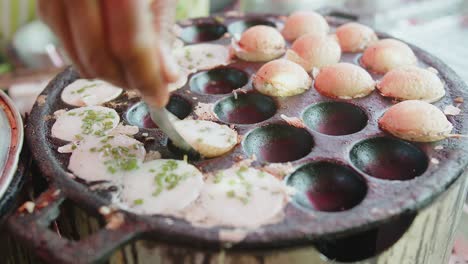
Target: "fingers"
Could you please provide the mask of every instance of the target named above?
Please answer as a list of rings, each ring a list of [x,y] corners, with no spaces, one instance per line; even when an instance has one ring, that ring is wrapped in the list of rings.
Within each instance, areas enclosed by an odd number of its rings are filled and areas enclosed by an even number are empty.
[[[64,1],[68,20],[74,47],[80,64],[85,66],[87,71],[88,77],[98,77],[119,86],[126,86],[123,72],[118,64],[108,49],[109,44],[105,34],[100,2],[93,0],[80,0],[78,1]]]
[[[167,83],[171,81],[173,76],[165,76],[163,68],[161,64],[165,62],[161,55],[156,35],[152,26],[152,17],[149,7],[149,1],[117,0],[103,0],[102,2],[106,11],[106,27],[110,42],[110,47],[113,54],[121,64],[127,80],[130,86],[138,89],[149,103],[159,107],[164,106],[168,100],[168,96]]]
[[[161,46],[159,50],[160,52],[160,65],[162,66],[162,70],[167,82],[171,82],[169,83],[176,82],[180,77],[180,70],[179,66],[176,62],[171,50],[169,48],[168,44],[164,43],[160,43]]]
[[[152,0],[82,0],[78,1],[50,0],[38,0],[39,8],[44,20],[62,41],[64,48],[84,78],[100,78],[125,88],[129,87],[137,89],[150,103],[156,106],[164,106],[168,100],[167,84],[175,81],[179,78],[178,66],[173,59],[167,42],[169,29],[172,24],[175,13],[175,1],[165,0],[153,1],[159,3],[156,33],[150,6]]]
[[[51,29],[57,36],[61,41],[62,45],[66,52],[68,56],[74,63],[78,71],[83,75],[88,75],[84,67],[82,67],[78,58],[76,51],[69,28],[69,23],[66,15],[64,3],[62,0],[38,0],[38,4],[39,12],[43,21],[47,23]]]
[[[168,39],[169,35],[171,34],[172,28],[175,22],[176,12],[177,1],[169,0],[155,0],[157,1],[152,1],[151,8],[153,15],[153,22],[155,27],[155,31],[163,35],[164,40]]]
[[[173,37],[172,28],[175,22],[176,10],[177,1],[167,0],[159,0],[157,1],[153,1],[151,5],[151,10],[153,14],[153,22],[154,28],[160,37],[161,64],[163,69],[162,70],[169,82],[176,82],[179,78],[179,67],[172,55],[170,48],[171,42],[171,38]]]

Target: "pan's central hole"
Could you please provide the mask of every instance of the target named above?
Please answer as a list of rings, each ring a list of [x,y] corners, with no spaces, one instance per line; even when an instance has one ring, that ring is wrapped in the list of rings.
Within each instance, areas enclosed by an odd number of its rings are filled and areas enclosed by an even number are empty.
[[[424,173],[428,166],[428,159],[424,152],[415,146],[407,142],[395,139],[383,137],[378,137],[365,140],[355,145],[351,151],[350,156],[352,162],[358,169],[373,177],[388,180],[410,180]]]
[[[368,119],[367,116],[363,110],[353,104],[340,102],[323,102],[310,106],[312,107],[307,108],[303,115],[304,122],[307,126],[316,131],[323,134],[335,136],[353,134],[363,129],[367,124]]]
[[[239,94],[236,96],[233,95],[222,100],[215,105],[214,111],[219,119],[227,123],[242,124],[254,124],[268,119],[276,113],[276,105],[274,100],[270,97],[255,93],[249,93],[247,94]]]
[[[224,25],[217,23],[213,23],[205,22],[207,23],[202,23],[191,26],[184,28],[181,33],[180,38],[185,42],[189,44],[204,42],[216,40],[222,37],[227,31],[226,27]]]
[[[287,162],[297,160],[309,154],[313,147],[313,137],[304,129],[282,124],[274,124],[258,128],[249,133],[243,142],[244,150],[250,156],[255,155],[257,160],[275,163],[278,162]]]
[[[246,73],[240,70],[234,68],[228,67],[220,67],[207,71],[201,72],[197,74],[193,77],[190,82],[190,86],[192,91],[203,94],[226,94],[230,93],[234,90],[245,86],[248,82],[249,77]]]
[[[287,180],[287,184],[295,188],[297,192],[294,198],[295,202],[303,207],[320,211],[325,211],[330,212],[347,210],[359,204],[364,198],[367,192],[367,186],[363,179],[354,171],[347,167],[329,162],[317,162],[307,164],[295,171]]]

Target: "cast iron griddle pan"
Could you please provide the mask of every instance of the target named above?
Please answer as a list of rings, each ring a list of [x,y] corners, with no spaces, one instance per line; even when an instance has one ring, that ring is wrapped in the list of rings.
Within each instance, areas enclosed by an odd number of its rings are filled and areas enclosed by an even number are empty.
[[[270,249],[308,245],[319,240],[337,238],[371,229],[406,214],[412,214],[430,203],[461,175],[468,161],[467,140],[452,138],[432,144],[415,144],[394,138],[378,129],[378,118],[394,103],[375,92],[365,98],[347,101],[330,99],[320,95],[312,88],[302,95],[285,98],[272,98],[260,94],[252,88],[251,76],[261,67],[262,63],[248,63],[234,60],[231,64],[208,72],[202,71],[191,75],[186,85],[174,93],[168,108],[181,118],[192,114],[197,102],[219,104],[214,108],[220,123],[234,124],[235,129],[243,136],[243,141],[233,151],[222,157],[194,162],[202,171],[207,172],[229,167],[240,159],[248,158],[253,154],[260,158],[251,166],[261,166],[271,162],[290,162],[300,170],[284,178],[287,183],[297,188],[298,193],[285,209],[285,219],[279,223],[265,226],[248,234],[244,240],[231,246],[231,250]],[[218,234],[219,228],[199,228],[177,218],[167,221],[167,217],[136,215],[123,210],[113,215],[123,216],[124,222],[112,229],[103,229],[90,237],[78,242],[60,239],[46,227],[57,214],[57,209],[64,199],[70,199],[91,214],[99,215],[99,208],[109,205],[109,195],[101,191],[91,191],[85,184],[70,177],[67,167],[70,154],[59,154],[56,149],[65,143],[51,137],[50,130],[54,122],[53,113],[62,108],[73,108],[60,100],[61,90],[80,76],[70,67],[57,76],[48,86],[36,102],[27,125],[27,140],[40,170],[50,181],[50,189],[36,201],[36,209],[33,214],[20,213],[12,226],[18,236],[30,244],[44,257],[50,260],[71,261],[79,259],[84,262],[99,259],[130,239],[151,239],[167,243],[216,250],[224,245]],[[283,22],[277,15],[245,16],[235,15],[198,19],[181,22],[183,40],[188,44],[207,42],[229,45],[231,37],[224,33],[239,33],[246,27],[258,24],[276,26]],[[145,143],[146,150],[159,150],[165,158],[178,157],[177,153],[169,149],[167,138],[149,122],[146,110],[140,99],[125,94],[106,105],[118,111],[125,123],[140,126],[140,131],[135,138]],[[414,46],[410,46],[418,57],[420,66],[436,68],[445,84],[447,95],[434,105],[442,108],[461,99],[468,100],[467,87],[456,74],[437,58]],[[343,189],[342,196],[327,197],[322,205],[312,206],[307,197],[307,191],[312,184],[333,185]],[[202,92],[206,87],[193,79],[201,75],[210,80],[244,87],[246,94],[239,93],[236,101],[230,90],[220,92],[226,94],[207,94]],[[454,133],[467,134],[466,108],[461,104],[462,114],[448,118],[454,126]],[[303,129],[290,126],[280,117],[283,115],[302,118],[307,126]],[[341,60],[358,64],[360,55],[344,53]],[[333,29],[346,20],[328,16],[328,20]],[[390,37],[379,32],[380,39]],[[377,81],[382,75],[372,75]],[[142,134],[148,132],[150,140]],[[332,205],[326,204],[333,199]]]

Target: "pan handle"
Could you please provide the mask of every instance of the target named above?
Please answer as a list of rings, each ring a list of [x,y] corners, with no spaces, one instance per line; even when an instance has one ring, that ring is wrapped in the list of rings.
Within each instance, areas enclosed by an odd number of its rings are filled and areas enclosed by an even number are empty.
[[[20,241],[30,248],[42,259],[51,263],[94,263],[101,262],[107,259],[115,249],[133,240],[143,233],[145,228],[141,224],[135,223],[128,219],[123,219],[123,214],[116,212],[108,214],[106,219],[115,219],[108,222],[108,225],[104,228],[84,239],[78,241],[74,241],[61,237],[56,233],[49,229],[50,224],[58,217],[60,210],[60,205],[65,201],[65,196],[60,190],[51,185],[48,190],[43,193],[33,202],[28,202],[19,208],[18,211],[8,218],[6,223],[8,228]]]

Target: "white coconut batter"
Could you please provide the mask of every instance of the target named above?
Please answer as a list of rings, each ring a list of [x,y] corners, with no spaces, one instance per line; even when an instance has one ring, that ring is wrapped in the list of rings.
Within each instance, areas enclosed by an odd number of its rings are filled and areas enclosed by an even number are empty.
[[[283,209],[288,200],[288,189],[283,183],[272,175],[257,169],[251,168],[244,166],[240,166],[221,171],[209,176],[201,192],[199,200],[193,209],[188,211],[186,216],[188,220],[201,225],[218,225],[245,228],[255,228],[265,224],[274,222],[281,218]]]
[[[161,214],[168,215],[176,213],[182,210],[194,201],[198,197],[203,185],[203,176],[197,168],[184,161],[176,160],[159,159],[142,164],[139,169],[131,173],[126,174],[123,179],[122,192],[121,198],[125,206],[135,213],[146,214]]]
[[[116,111],[110,108],[99,106],[90,106],[86,107],[82,107],[70,110],[59,115],[51,130],[52,137],[68,141],[77,141],[92,137],[101,137],[107,135],[108,132],[115,128],[119,124],[120,118]]]
[[[118,97],[122,93],[122,89],[113,85],[108,83],[101,80],[96,80],[78,79],[71,84],[66,87],[62,92],[61,97],[62,101],[70,105],[77,106],[85,106],[100,105],[104,103],[108,102]]]
[[[81,142],[73,152],[70,158],[68,169],[76,176],[89,182],[98,181],[111,181],[117,183],[121,181],[122,176],[139,168],[144,160],[146,152],[142,143],[130,137],[123,135],[109,136],[98,138],[89,138]]]
[[[225,46],[217,44],[197,44],[185,46],[174,51],[174,56],[180,67],[190,72],[194,72],[200,70],[204,70],[213,68],[219,66],[228,64],[230,60],[230,55],[229,48]]]
[[[182,120],[174,123],[175,128],[186,141],[197,151],[205,157],[210,158],[220,156],[230,151],[238,143],[237,139],[238,135],[236,131],[225,125],[221,125],[212,121],[198,120]]]

